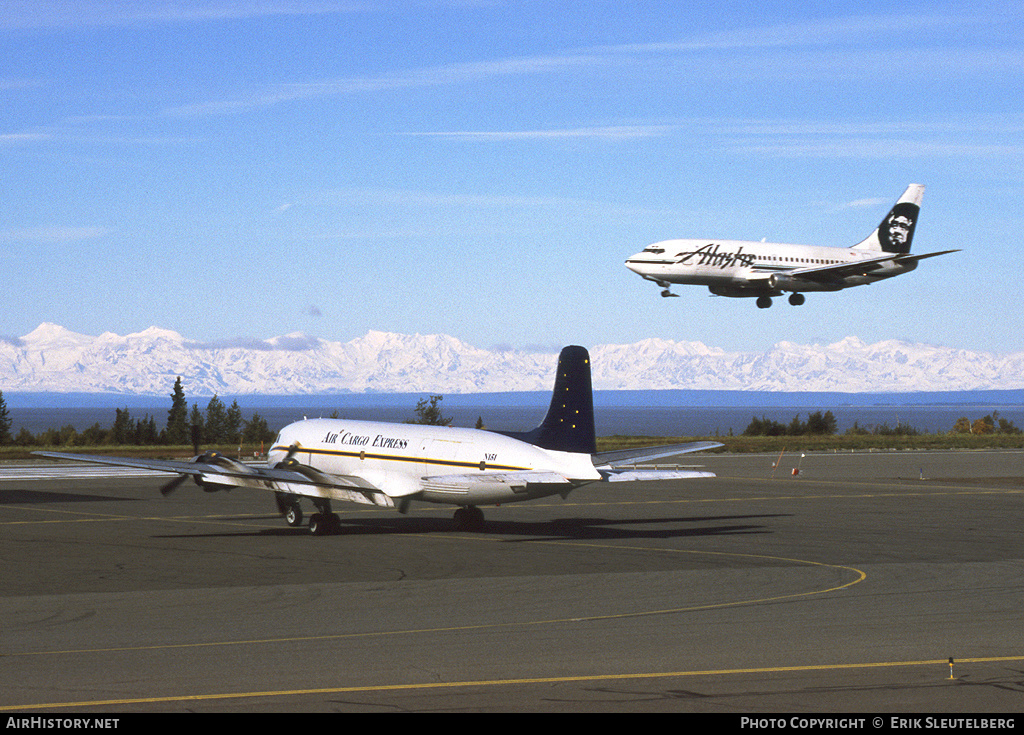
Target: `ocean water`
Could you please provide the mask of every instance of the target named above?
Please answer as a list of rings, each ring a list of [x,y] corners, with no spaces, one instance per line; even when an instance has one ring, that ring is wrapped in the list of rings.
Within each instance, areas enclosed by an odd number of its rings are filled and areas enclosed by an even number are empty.
[[[695,396],[700,392],[653,391],[649,392],[596,392],[595,397],[595,421],[598,435],[710,436],[742,433],[753,417],[764,417],[787,425],[797,415],[804,421],[813,410],[832,410],[841,433],[856,423],[863,428],[909,426],[926,433],[948,432],[960,416],[973,420],[995,413],[1024,429],[1024,395],[955,394],[949,403],[906,403],[907,396],[873,396],[854,403],[844,394],[749,394],[725,396],[720,405],[702,405],[724,397],[713,395]],[[413,419],[415,403],[422,395],[364,395],[276,397],[245,396],[237,398],[245,420],[258,412],[274,431],[297,419],[331,416],[336,411],[340,418],[401,422]],[[116,407],[128,408],[133,421],[152,415],[159,429],[165,425],[170,398],[109,397],[104,401],[91,396],[88,400],[63,399],[67,405],[45,405],[46,397],[22,400],[6,396],[14,434],[24,427],[34,434],[70,425],[80,431],[97,423],[108,429],[114,422]],[[487,429],[516,431],[531,429],[542,421],[551,394],[543,393],[448,396],[441,402],[442,414],[453,417],[453,426],[473,427],[480,418]],[[208,397],[194,400],[204,410]],[[746,398],[747,404],[733,405],[729,402]],[[236,398],[221,398],[228,405]]]

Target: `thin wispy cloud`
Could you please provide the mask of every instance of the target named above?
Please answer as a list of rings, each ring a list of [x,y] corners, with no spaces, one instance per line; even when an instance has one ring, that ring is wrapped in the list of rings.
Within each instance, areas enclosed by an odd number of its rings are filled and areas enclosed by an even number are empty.
[[[147,24],[176,24],[296,15],[319,15],[358,12],[365,12],[368,7],[364,2],[313,2],[280,0],[268,2],[256,0],[194,0],[190,2],[163,2],[151,0],[136,2],[123,2],[116,0],[84,0],[80,2],[59,3],[28,0],[0,0],[0,29],[67,29],[110,26],[114,27]]]
[[[113,231],[108,228],[102,227],[93,227],[46,226],[30,228],[13,229],[0,232],[0,242],[25,242],[47,244],[63,244],[105,237]]]
[[[890,199],[883,197],[870,198],[860,199],[844,203],[837,206],[838,210],[847,209],[857,209],[874,207],[883,205],[890,202]]]
[[[833,18],[795,23],[755,26],[694,36],[674,41],[618,45],[601,47],[609,51],[624,53],[638,53],[695,52],[704,51],[833,46],[837,44],[873,42],[879,38],[896,34],[911,35],[930,33],[943,28],[963,28],[971,24],[971,18],[961,14],[953,15],[914,16],[912,20],[900,15],[876,15]],[[989,23],[988,19],[979,19],[975,22]]]
[[[563,56],[539,56],[459,63],[421,68],[374,76],[339,78],[296,83],[269,85],[231,98],[186,104],[167,108],[163,115],[184,117],[237,114],[286,103],[348,95],[403,89],[434,87],[469,83],[500,78],[529,76],[554,73],[604,63],[602,57],[582,54],[571,54]]]
[[[873,79],[884,69],[901,78],[933,74],[946,68],[950,74],[1017,74],[1024,65],[1024,51],[1013,39],[1003,44],[972,44],[964,49],[933,40],[930,34],[949,29],[990,26],[992,19],[961,14],[918,17],[887,15],[842,18],[780,25],[756,26],[672,41],[582,47],[558,52],[443,64],[367,76],[342,77],[254,87],[231,96],[166,107],[164,116],[194,117],[241,114],[282,104],[359,94],[479,83],[505,79],[560,75],[566,80],[581,79],[599,69],[613,70],[619,80],[663,74],[693,82],[718,80]],[[612,137],[638,134],[628,129],[613,127],[543,131],[453,131],[447,134],[486,137]],[[326,5],[308,12],[342,12],[340,7]],[[879,44],[880,39],[903,39],[899,42]],[[263,12],[288,12],[288,6]]]
[[[21,145],[51,140],[53,137],[51,133],[36,132],[31,133],[10,133],[0,134],[0,147]]]
[[[690,140],[702,140],[704,145],[725,153],[778,157],[826,157],[871,159],[896,155],[904,157],[999,157],[1024,155],[1024,143],[1017,142],[1024,129],[1024,117],[980,115],[962,119],[833,122],[810,120],[692,118],[659,123],[549,130],[441,131],[405,132],[397,135],[416,137],[434,137],[454,140],[502,143],[524,141],[601,140],[616,141],[683,136]],[[978,140],[979,135],[988,136],[989,141]]]
[[[611,141],[661,137],[672,132],[675,127],[666,125],[631,125],[627,126],[604,126],[546,130],[504,131],[455,131],[409,132],[398,134],[406,136],[437,137],[475,141],[496,142],[542,140],[607,140]]]

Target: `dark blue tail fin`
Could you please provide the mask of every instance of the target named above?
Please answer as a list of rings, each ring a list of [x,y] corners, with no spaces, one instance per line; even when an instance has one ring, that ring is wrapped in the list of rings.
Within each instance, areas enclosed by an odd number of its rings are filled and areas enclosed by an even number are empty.
[[[501,432],[507,435],[545,449],[591,454],[596,453],[596,442],[590,362],[588,351],[581,346],[566,346],[560,353],[552,398],[546,417],[540,425],[532,431],[523,433]]]

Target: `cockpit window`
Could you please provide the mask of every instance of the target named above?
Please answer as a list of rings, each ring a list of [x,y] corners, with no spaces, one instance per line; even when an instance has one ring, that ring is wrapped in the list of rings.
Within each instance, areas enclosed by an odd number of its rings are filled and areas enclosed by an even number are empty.
[[[643,252],[647,253],[651,253],[660,254],[665,252],[664,248],[648,247]]]

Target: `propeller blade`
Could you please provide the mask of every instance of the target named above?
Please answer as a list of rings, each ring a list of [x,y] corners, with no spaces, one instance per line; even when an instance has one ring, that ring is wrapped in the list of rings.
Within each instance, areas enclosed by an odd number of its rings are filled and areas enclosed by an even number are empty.
[[[160,489],[161,495],[166,497],[176,490],[179,485],[190,477],[184,474],[176,477],[164,485]]]

